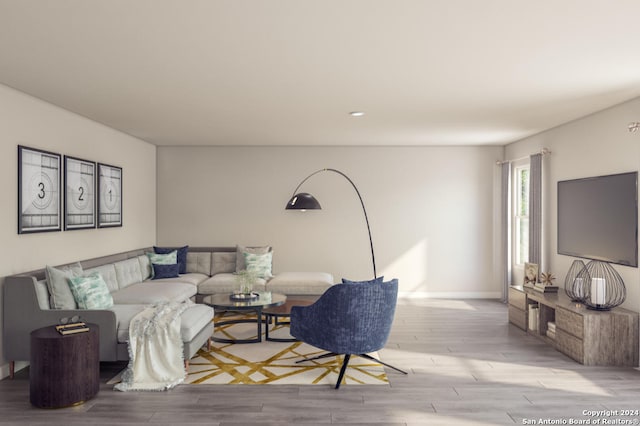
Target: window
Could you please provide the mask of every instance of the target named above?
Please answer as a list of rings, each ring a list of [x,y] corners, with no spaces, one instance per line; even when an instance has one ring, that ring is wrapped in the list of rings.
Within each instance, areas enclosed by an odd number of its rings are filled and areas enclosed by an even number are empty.
[[[530,168],[528,164],[515,167],[514,180],[514,189],[515,193],[513,198],[514,202],[514,218],[513,222],[514,226],[514,250],[513,257],[515,265],[521,266],[528,262],[529,256],[528,250],[529,244],[529,176]]]

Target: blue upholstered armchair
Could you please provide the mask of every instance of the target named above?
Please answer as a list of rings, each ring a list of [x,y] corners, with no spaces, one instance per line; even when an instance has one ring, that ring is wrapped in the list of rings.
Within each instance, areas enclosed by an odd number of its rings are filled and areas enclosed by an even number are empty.
[[[398,279],[387,282],[369,282],[332,285],[313,305],[292,307],[290,333],[303,342],[330,352],[315,358],[300,361],[305,361],[344,354],[344,359],[335,389],[339,388],[351,355],[356,355],[374,360],[401,373],[408,373],[373,358],[368,353],[376,351],[384,347],[389,335],[394,316],[397,299]]]

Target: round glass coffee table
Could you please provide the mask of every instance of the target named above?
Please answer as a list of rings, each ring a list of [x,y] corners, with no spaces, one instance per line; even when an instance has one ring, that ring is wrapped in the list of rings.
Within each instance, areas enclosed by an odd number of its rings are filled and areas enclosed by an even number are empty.
[[[314,296],[312,296],[307,299],[287,299],[284,304],[272,307],[265,308],[263,312],[266,321],[265,334],[265,340],[279,342],[294,342],[298,340],[295,338],[277,338],[269,335],[270,332],[269,327],[272,322],[275,327],[286,325],[290,325],[290,321],[281,321],[282,318],[290,318],[291,312],[291,308],[294,306],[308,306],[314,303],[318,298]]]
[[[257,337],[254,339],[229,339],[212,336],[212,340],[223,343],[257,343],[262,341],[262,312],[264,308],[274,307],[284,304],[286,300],[286,296],[282,294],[267,292],[256,292],[257,297],[244,300],[235,299],[233,294],[217,294],[203,297],[203,303],[213,307],[215,311],[252,311],[256,313],[256,318],[242,319],[234,319],[217,322],[214,321],[214,327],[218,327],[230,324],[243,323],[251,323],[255,322],[257,325]]]

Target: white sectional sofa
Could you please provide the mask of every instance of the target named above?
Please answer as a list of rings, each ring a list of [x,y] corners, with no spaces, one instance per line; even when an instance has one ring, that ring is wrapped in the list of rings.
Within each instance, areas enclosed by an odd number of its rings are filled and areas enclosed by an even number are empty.
[[[100,328],[100,361],[128,360],[128,346],[129,324],[132,318],[149,305],[157,302],[179,301],[188,299],[199,301],[208,294],[232,292],[236,286],[235,275],[237,247],[190,247],[187,256],[186,273],[176,277],[151,280],[151,266],[146,253],[153,252],[153,248],[145,248],[79,262],[84,273],[99,272],[106,283],[114,302],[112,308],[97,310],[67,309],[53,309],[50,302],[51,296],[46,279],[45,269],[7,277],[4,284],[3,313],[4,340],[3,345],[5,358],[10,361],[12,373],[15,361],[30,360],[30,332],[41,327],[58,324],[62,318],[78,316],[85,322],[98,324]],[[328,273],[300,272],[284,272],[268,280],[259,280],[254,289],[283,293],[287,295],[320,295],[333,284],[333,277]],[[202,304],[196,304],[181,315],[181,329],[185,360],[190,359],[211,336],[213,329],[213,308]]]

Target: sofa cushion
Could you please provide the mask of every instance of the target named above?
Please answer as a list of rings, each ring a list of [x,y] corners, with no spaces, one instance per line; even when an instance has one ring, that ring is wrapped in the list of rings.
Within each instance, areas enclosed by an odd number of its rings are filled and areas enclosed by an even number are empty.
[[[197,291],[197,287],[193,285],[182,282],[175,282],[176,278],[171,278],[167,279],[162,279],[154,281],[145,281],[141,283],[133,284],[125,288],[112,293],[112,296],[115,304],[151,304],[160,302],[181,301],[193,297]]]
[[[133,258],[122,261],[118,261],[113,264],[115,269],[118,285],[120,289],[124,288],[132,284],[137,283],[143,281],[141,270],[140,263],[137,258]]]
[[[244,257],[244,253],[255,254],[265,254],[272,251],[272,249],[270,246],[256,247],[248,247],[237,245],[236,248],[236,268],[235,273],[246,269],[245,259]]]
[[[185,274],[182,274],[178,276],[180,277],[174,280],[177,281],[187,283],[196,286],[198,285],[209,278],[209,277],[208,273],[207,275],[199,273],[189,273]]]
[[[146,305],[134,304],[115,304],[109,309],[115,313],[116,319],[117,339],[119,343],[124,343],[128,342],[129,334],[129,326],[132,318],[146,308]]]
[[[213,319],[214,311],[211,307],[201,304],[197,304],[190,307],[183,312],[181,316],[181,337],[183,342],[189,342]],[[149,305],[132,305],[123,304],[121,305],[115,305],[110,308],[116,315],[117,338],[119,343],[126,343],[129,339],[129,326],[131,321],[136,315],[144,310]]]
[[[79,309],[106,309],[113,306],[113,299],[105,282],[99,273],[95,272],[85,276],[75,277],[69,278],[69,285]]]
[[[188,252],[187,254],[186,273],[194,273],[205,274],[209,276],[211,275],[211,268],[212,252]]]
[[[141,255],[137,257],[140,267],[142,281],[146,280],[150,278],[152,273],[151,266],[151,262],[148,256],[146,255]]]
[[[230,293],[239,288],[239,284],[236,280],[235,274],[229,273],[219,273],[209,278],[198,285],[198,293],[207,295],[209,294]],[[266,280],[258,278],[253,286],[253,290],[260,291],[264,291]]]
[[[322,295],[334,282],[332,274],[321,272],[284,272],[278,274],[267,283],[266,288],[267,290],[275,293],[279,293],[287,295]]]
[[[195,304],[184,311],[181,316],[181,336],[183,342],[189,342],[209,323],[213,320],[214,311],[212,307],[202,304]]]
[[[170,253],[175,250],[177,254],[177,262],[179,266],[179,274],[183,274],[186,273],[187,259],[189,245],[181,247],[177,248],[167,247],[160,247],[154,246],[155,253],[160,254],[166,254]]]
[[[72,265],[68,265],[60,268],[56,268],[49,266],[45,266],[45,275],[47,280],[47,284],[51,298],[50,302],[53,309],[76,309],[77,305],[69,286],[68,279],[73,277],[80,276],[83,274],[82,266],[78,263]]]
[[[212,252],[212,266],[211,275],[214,275],[222,273],[231,273],[236,272],[236,252]]]
[[[96,272],[100,274],[107,285],[110,292],[118,291],[119,287],[116,270],[114,264],[108,264],[85,270],[85,275],[87,275]]]

